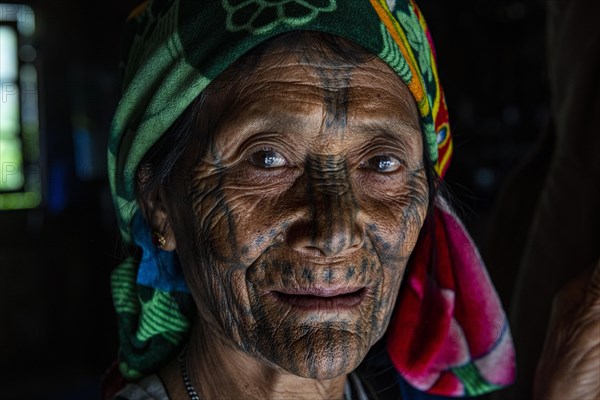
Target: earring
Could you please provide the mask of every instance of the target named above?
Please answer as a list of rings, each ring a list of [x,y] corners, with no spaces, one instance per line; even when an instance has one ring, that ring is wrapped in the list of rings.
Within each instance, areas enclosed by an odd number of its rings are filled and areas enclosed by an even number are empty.
[[[166,240],[164,236],[160,233],[156,231],[152,232],[152,244],[158,248],[161,249],[166,245]]]

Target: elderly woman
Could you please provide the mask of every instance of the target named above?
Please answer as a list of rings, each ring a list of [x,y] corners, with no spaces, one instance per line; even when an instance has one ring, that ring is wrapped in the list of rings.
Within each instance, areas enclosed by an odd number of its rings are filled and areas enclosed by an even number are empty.
[[[471,240],[438,192],[452,149],[444,97],[438,79],[430,36],[421,13],[412,1],[355,0],[235,1],[154,0],[136,10],[130,18],[128,51],[125,58],[123,96],[115,115],[109,151],[110,179],[123,239],[132,253],[113,273],[113,296],[120,327],[119,375],[131,382],[115,396],[121,399],[420,399],[483,394],[512,382],[514,372],[512,344],[506,320]],[[120,382],[115,370],[106,381]]]

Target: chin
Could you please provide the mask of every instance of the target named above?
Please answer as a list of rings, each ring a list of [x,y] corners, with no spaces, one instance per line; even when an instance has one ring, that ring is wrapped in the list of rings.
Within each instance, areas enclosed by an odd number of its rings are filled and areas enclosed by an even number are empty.
[[[294,375],[315,380],[327,380],[350,373],[358,367],[368,352],[372,344],[356,333],[332,328],[317,328],[300,337],[284,346],[273,346],[264,354],[269,362]]]

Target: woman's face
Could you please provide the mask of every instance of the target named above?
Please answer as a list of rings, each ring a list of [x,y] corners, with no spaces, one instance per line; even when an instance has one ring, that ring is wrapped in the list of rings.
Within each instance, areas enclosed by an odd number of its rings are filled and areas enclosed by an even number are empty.
[[[353,371],[387,328],[406,265],[427,212],[428,189],[423,161],[423,146],[417,110],[409,90],[388,66],[375,57],[362,63],[345,63],[326,51],[273,49],[256,60],[250,73],[235,80],[215,81],[199,118],[201,128],[174,169],[170,182],[159,191],[167,234],[176,249],[197,308],[202,328],[227,339],[237,348],[270,365],[303,377],[326,379]]]

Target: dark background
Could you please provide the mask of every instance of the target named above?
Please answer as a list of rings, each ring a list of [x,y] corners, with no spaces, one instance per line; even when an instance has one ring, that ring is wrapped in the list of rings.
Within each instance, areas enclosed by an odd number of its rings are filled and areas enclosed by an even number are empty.
[[[0,212],[0,397],[10,399],[77,399],[98,397],[100,376],[115,358],[117,348],[115,320],[110,299],[109,273],[123,256],[104,170],[107,134],[119,93],[118,65],[122,24],[138,1],[124,0],[89,2],[70,0],[23,1],[36,11],[36,44],[41,118],[43,205],[36,210]],[[476,241],[483,246],[489,238],[495,201],[509,173],[525,156],[545,128],[549,118],[548,93],[545,65],[545,13],[543,1],[479,0],[423,0],[418,3],[427,18],[437,46],[440,76],[446,92],[454,135],[455,155],[446,180],[461,214]],[[91,171],[81,175],[82,148],[76,139],[81,116],[86,117],[92,140]]]

